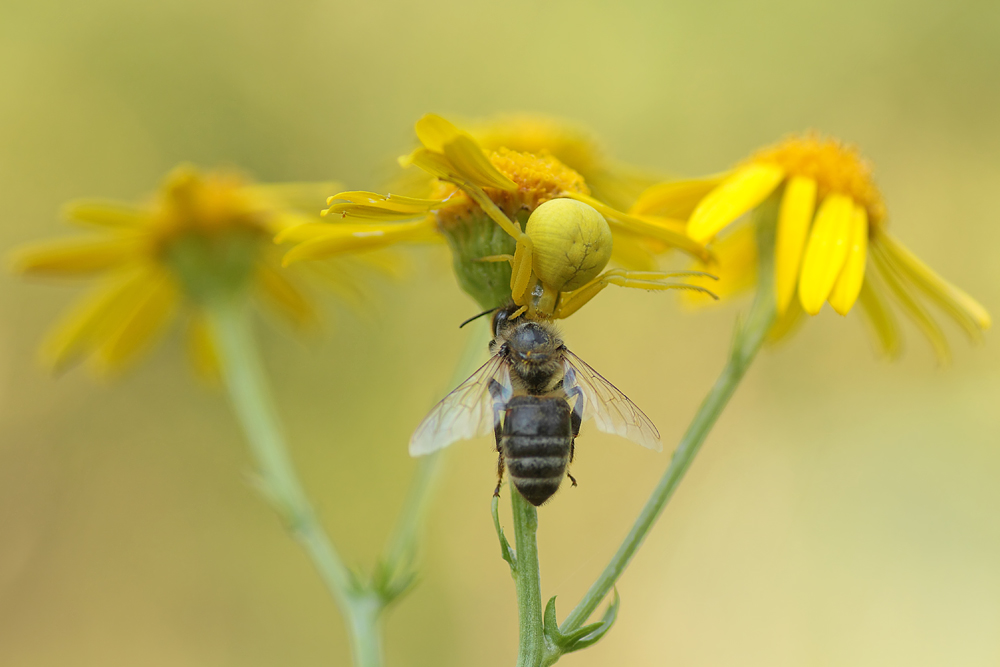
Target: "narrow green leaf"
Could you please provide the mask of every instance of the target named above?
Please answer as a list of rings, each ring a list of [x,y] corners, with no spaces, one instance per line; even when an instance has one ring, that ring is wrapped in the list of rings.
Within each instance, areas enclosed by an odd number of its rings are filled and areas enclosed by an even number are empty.
[[[500,544],[502,558],[509,564],[512,576],[515,576],[516,564],[516,556],[505,536],[499,520],[498,509],[499,496],[493,496],[491,508],[495,528]]]

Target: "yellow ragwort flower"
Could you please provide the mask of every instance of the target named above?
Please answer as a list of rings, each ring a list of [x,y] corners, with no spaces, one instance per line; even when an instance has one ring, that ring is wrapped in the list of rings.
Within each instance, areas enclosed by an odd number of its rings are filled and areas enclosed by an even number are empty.
[[[949,350],[943,333],[915,294],[919,291],[951,317],[975,340],[991,323],[989,314],[977,301],[936,274],[888,232],[886,207],[873,179],[871,166],[854,148],[832,139],[811,134],[790,137],[777,145],[759,151],[730,172],[706,178],[653,186],[638,199],[631,212],[688,218],[687,232],[694,240],[707,243],[745,213],[759,208],[770,196],[779,198],[775,235],[774,260],[775,299],[779,315],[789,320],[800,310],[815,316],[826,302],[843,316],[859,301],[875,331],[884,351],[893,356],[899,349],[898,328],[884,296],[891,295],[929,339],[939,357],[946,358]],[[754,283],[757,251],[755,234],[748,225],[721,238],[716,253],[725,294]]]
[[[400,159],[402,166],[416,165],[435,179],[427,199],[360,191],[344,192],[331,197],[324,215],[336,218],[332,224],[304,225],[281,234],[278,239],[298,243],[286,256],[286,263],[325,257],[359,247],[379,247],[400,242],[428,241],[443,235],[450,245],[460,286],[487,309],[513,299],[533,317],[567,317],[609,284],[648,289],[700,288],[664,280],[677,275],[654,271],[651,250],[675,246],[705,260],[710,256],[701,244],[693,242],[684,234],[683,222],[659,216],[632,216],[595,197],[583,175],[560,160],[555,151],[583,160],[589,155],[588,170],[598,174],[596,153],[586,153],[583,141],[571,141],[572,134],[556,134],[550,125],[531,124],[531,132],[518,133],[529,125],[524,120],[502,132],[494,129],[489,141],[533,148],[531,152],[502,145],[487,149],[473,137],[439,116],[426,115],[414,127],[422,146]],[[601,273],[612,257],[631,271],[617,268]]]
[[[201,308],[216,299],[242,295],[247,290],[295,324],[304,325],[316,321],[314,308],[293,277],[280,270],[281,251],[271,241],[280,230],[315,219],[286,204],[308,186],[252,185],[235,173],[219,171],[204,174],[189,166],[180,166],[169,175],[153,200],[143,205],[103,202],[74,202],[66,208],[68,220],[95,228],[99,234],[48,242],[19,250],[14,257],[14,271],[32,276],[83,278],[102,277],[101,284],[83,299],[52,332],[42,347],[44,362],[58,370],[80,358],[92,355],[100,370],[118,369],[148,347],[182,306],[189,306],[189,343],[194,362],[199,371],[212,372],[216,360]],[[323,269],[330,283],[343,287],[346,278],[335,266]]]

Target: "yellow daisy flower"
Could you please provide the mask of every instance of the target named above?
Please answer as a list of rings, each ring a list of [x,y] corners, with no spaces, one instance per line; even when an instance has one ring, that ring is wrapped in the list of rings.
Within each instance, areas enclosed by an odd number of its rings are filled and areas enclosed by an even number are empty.
[[[473,122],[468,125],[468,132],[486,150],[496,150],[503,148],[513,151],[538,155],[550,155],[583,177],[594,197],[619,210],[626,210],[646,188],[663,179],[656,174],[612,159],[607,154],[596,137],[586,128],[570,121],[533,114],[505,114],[483,121]]]
[[[707,243],[750,210],[759,210],[767,198],[778,197],[774,252],[776,304],[779,316],[792,320],[798,309],[815,316],[826,302],[843,316],[859,301],[885,352],[895,354],[899,347],[898,329],[885,297],[890,295],[929,339],[940,358],[948,357],[948,347],[943,334],[918,297],[918,292],[938,306],[976,340],[991,326],[990,316],[977,301],[936,274],[888,232],[886,207],[873,179],[871,167],[854,148],[832,139],[809,134],[790,137],[776,146],[763,149],[730,172],[707,178],[653,186],[640,197],[631,211],[637,214],[688,217],[687,231],[693,240]],[[729,246],[728,253],[718,252],[720,262],[729,254],[739,257],[756,256],[756,236],[738,229],[719,241]],[[719,269],[724,278],[745,285],[753,283],[754,261],[741,261],[739,266]],[[729,293],[742,285],[721,288]]]
[[[460,285],[484,307],[491,308],[513,299],[535,317],[567,317],[609,284],[658,290],[679,288],[702,289],[665,280],[687,272],[667,274],[650,265],[647,243],[679,248],[706,261],[710,256],[703,246],[685,236],[682,222],[660,216],[636,216],[621,211],[595,197],[583,175],[559,160],[542,142],[553,133],[536,132],[528,138],[504,137],[513,144],[537,149],[534,153],[501,146],[487,150],[475,138],[439,116],[426,115],[414,127],[422,146],[400,159],[402,166],[416,165],[436,179],[427,199],[359,191],[345,192],[332,196],[324,215],[340,219],[332,224],[305,225],[282,233],[277,239],[298,244],[286,256],[286,263],[321,258],[359,247],[380,247],[401,242],[427,241],[442,237],[450,244]],[[629,270],[617,269],[601,273],[612,256]],[[554,146],[564,153],[569,141]]]
[[[14,271],[31,276],[82,278],[101,277],[101,281],[51,333],[41,349],[45,363],[60,370],[81,357],[92,356],[100,370],[117,370],[147,348],[186,303],[189,309],[189,341],[193,361],[200,371],[211,372],[216,362],[202,308],[213,300],[240,296],[247,290],[298,326],[315,322],[316,312],[295,278],[280,270],[280,251],[271,240],[280,230],[315,219],[286,203],[304,197],[317,186],[272,186],[251,184],[235,173],[220,171],[203,173],[184,165],[171,172],[153,200],[143,205],[102,202],[75,202],[66,208],[68,220],[95,228],[100,234],[47,242],[19,250],[14,257]],[[348,282],[340,267],[328,266],[322,270],[329,282],[349,293]]]

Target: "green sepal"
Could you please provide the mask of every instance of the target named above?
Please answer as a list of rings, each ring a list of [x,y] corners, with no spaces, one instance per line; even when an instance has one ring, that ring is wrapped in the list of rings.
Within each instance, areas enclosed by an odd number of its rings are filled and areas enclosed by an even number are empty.
[[[555,604],[555,595],[547,603],[543,617],[543,631],[549,642],[557,647],[562,654],[574,652],[589,647],[601,640],[615,623],[620,605],[620,596],[615,588],[613,600],[600,621],[586,625],[567,634],[563,634],[558,626]]]
[[[492,499],[491,508],[494,525],[500,543],[501,553],[501,557],[509,564],[512,576],[514,576],[517,564],[515,552],[511,547],[505,536],[504,532],[500,524],[498,509],[499,497],[495,495]]]
[[[511,300],[511,265],[506,262],[482,262],[480,258],[499,255],[513,255],[516,245],[515,240],[481,210],[476,208],[474,212],[462,218],[451,221],[440,228],[451,249],[454,269],[460,287],[477,301],[482,308],[487,309],[503,306]]]
[[[418,573],[414,570],[407,568],[391,568],[385,561],[380,561],[376,567],[372,578],[371,587],[381,600],[383,605],[387,605],[399,599],[411,590],[415,585],[418,579]]]
[[[188,233],[170,241],[162,250],[163,258],[178,280],[186,296],[196,303],[205,304],[239,295],[251,284],[262,248],[270,246],[270,240],[259,231],[238,229],[224,234],[211,235]]]

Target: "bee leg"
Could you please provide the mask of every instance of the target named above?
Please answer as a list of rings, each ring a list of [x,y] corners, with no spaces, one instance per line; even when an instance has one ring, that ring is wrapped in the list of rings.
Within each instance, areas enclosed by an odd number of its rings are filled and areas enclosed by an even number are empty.
[[[497,472],[498,476],[498,482],[493,494],[495,497],[499,497],[505,468],[503,453],[501,451],[498,456]]]
[[[500,413],[504,411],[505,407],[502,398],[502,392],[501,387],[497,381],[491,379],[489,386],[489,391],[494,401],[493,407],[494,411],[494,429],[496,448],[498,455],[497,474],[498,472],[498,482],[494,492],[495,497],[499,496],[502,483],[505,466],[501,442],[502,440],[502,427]]]
[[[690,277],[695,276],[716,278],[702,272],[691,272],[631,271],[620,269],[612,269],[602,274],[583,286],[571,292],[564,293],[553,316],[554,319],[566,318],[575,312],[609,285],[650,290],[659,290],[682,289],[701,292],[717,300],[718,296],[702,286],[681,282],[670,282],[666,279],[677,277]]]
[[[582,392],[578,386],[574,386],[566,392],[569,398],[575,395],[577,397],[571,413],[571,429],[572,435],[569,462],[571,465],[575,456],[575,439],[578,437],[582,422],[584,402],[584,397]],[[572,486],[577,487],[577,480],[567,470],[567,477],[571,480]]]

